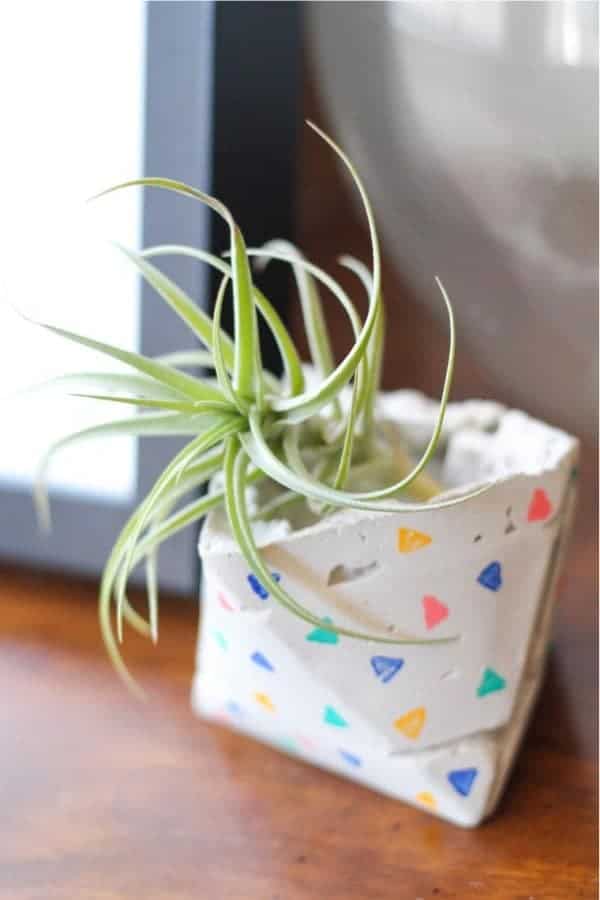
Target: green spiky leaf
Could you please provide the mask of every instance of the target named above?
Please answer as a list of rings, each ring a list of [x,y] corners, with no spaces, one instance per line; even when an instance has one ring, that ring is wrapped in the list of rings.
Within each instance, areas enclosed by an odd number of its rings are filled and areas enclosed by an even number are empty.
[[[204,349],[183,350],[152,358],[44,323],[36,323],[55,334],[125,364],[133,372],[112,374],[89,372],[56,379],[51,383],[98,402],[119,404],[149,411],[89,428],[58,441],[43,459],[36,494],[37,506],[47,515],[44,475],[52,455],[70,444],[89,438],[116,435],[187,436],[191,439],[174,457],[121,530],[105,566],[100,589],[100,623],[108,652],[118,672],[136,690],[119,651],[124,622],[155,641],[158,634],[158,594],[157,555],[162,543],[218,507],[225,506],[232,535],[248,565],[290,615],[323,628],[322,619],[273,579],[255,541],[247,494],[248,485],[269,479],[267,498],[257,516],[266,519],[307,503],[309,513],[327,516],[332,509],[347,508],[391,512],[443,508],[463,502],[486,489],[435,497],[442,490],[426,471],[442,433],[455,356],[455,330],[451,304],[438,278],[449,321],[449,351],[437,420],[429,442],[417,460],[407,448],[385,443],[385,425],[375,417],[385,330],[379,244],[372,209],[363,184],[351,161],[329,136],[309,123],[347,169],[362,201],[370,238],[371,267],[346,256],[340,262],[357,276],[369,300],[365,319],[361,318],[352,299],[333,277],[305,258],[293,245],[279,239],[249,250],[235,218],[220,201],[195,188],[173,179],[145,178],[122,183],[104,193],[137,186],[167,190],[205,204],[225,220],[229,230],[228,261],[198,248],[169,243],[137,252],[119,248],[159,296],[189,329],[191,346],[200,341]],[[318,381],[306,378],[296,347],[275,306],[253,282],[250,259],[262,265],[275,261],[290,266],[295,277],[308,342]],[[211,315],[205,298],[192,298],[149,260],[170,255],[191,257],[216,269],[222,277]],[[337,364],[334,359],[323,303],[317,285],[326,289],[343,308],[352,329],[352,344]],[[263,370],[258,333],[259,313],[274,338],[283,360],[284,379]],[[332,625],[327,627],[352,639],[383,643],[444,643],[419,638],[395,626],[393,637]],[[139,563],[145,566],[148,601],[147,619],[130,605],[127,595],[128,576]],[[233,338],[222,331],[221,322],[228,285],[233,289]],[[197,497],[217,472],[223,476],[223,486]],[[377,486],[361,491],[347,488],[373,484]],[[201,370],[197,375],[181,371],[188,367]]]

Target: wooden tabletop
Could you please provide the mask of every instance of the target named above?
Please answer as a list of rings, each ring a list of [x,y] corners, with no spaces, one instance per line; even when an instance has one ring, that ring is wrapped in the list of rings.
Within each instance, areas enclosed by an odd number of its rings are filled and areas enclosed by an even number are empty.
[[[100,642],[96,613],[96,585],[70,578],[31,573],[5,566],[0,572],[0,900],[276,900],[591,900],[597,896],[597,684],[596,455],[588,448],[582,469],[583,500],[562,586],[547,679],[508,789],[495,818],[475,831],[465,831],[192,716],[189,698],[198,615],[195,602],[163,598],[160,642],[156,648],[133,635],[127,637],[126,660],[151,697],[145,706],[133,700],[114,676]],[[327,154],[306,136],[299,179],[302,195],[299,213],[301,243],[311,257],[330,268],[340,250],[365,254],[365,238]],[[387,263],[385,278],[392,352],[386,360],[385,383],[438,391],[446,339]],[[464,352],[459,356],[455,396],[492,396],[495,392],[486,375]],[[343,326],[335,334],[343,341]]]

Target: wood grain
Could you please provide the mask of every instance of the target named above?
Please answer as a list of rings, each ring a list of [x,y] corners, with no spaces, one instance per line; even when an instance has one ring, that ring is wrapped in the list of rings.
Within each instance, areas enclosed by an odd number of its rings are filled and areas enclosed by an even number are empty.
[[[402,900],[408,898],[519,900],[589,900],[596,895],[596,604],[595,543],[588,504],[583,510],[562,588],[548,677],[523,750],[498,815],[477,831],[464,831],[192,717],[188,703],[197,619],[196,604],[166,598],[158,649],[132,635],[127,638],[126,657],[152,700],[140,705],[125,692],[109,667],[98,637],[95,584],[6,568],[1,571],[0,703],[0,899],[5,900],[110,900],[117,899],[297,900],[316,897],[331,900]]]
[[[117,681],[105,657],[97,629],[96,585],[70,578],[30,573],[7,566],[0,570],[0,899],[7,900],[300,900],[589,900],[597,896],[597,664],[596,477],[595,452],[587,450],[582,475],[583,501],[563,583],[547,680],[505,798],[496,817],[476,831],[461,830],[191,716],[189,697],[197,622],[196,604],[170,598],[163,601],[160,642],[158,648],[128,635],[125,656],[152,700],[144,706],[134,701]],[[329,266],[341,248],[365,253],[364,236],[327,154],[306,144],[298,183],[306,191],[300,210],[302,242],[309,253]],[[435,390],[441,375],[445,338],[386,264],[387,295],[399,299],[391,315],[386,382]],[[469,359],[459,363],[457,395],[490,395],[493,386]],[[419,342],[427,336],[431,352],[425,358]],[[409,316],[411,337],[402,324]]]

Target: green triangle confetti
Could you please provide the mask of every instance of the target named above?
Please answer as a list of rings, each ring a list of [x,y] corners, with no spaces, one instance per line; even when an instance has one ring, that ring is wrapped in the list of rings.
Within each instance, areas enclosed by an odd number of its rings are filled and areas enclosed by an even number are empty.
[[[331,706],[326,706],[324,712],[324,721],[328,724],[338,727],[347,727],[348,725],[347,721]]]
[[[325,644],[337,644],[339,641],[339,635],[331,630],[319,628],[318,627],[305,636],[307,641]],[[325,617],[321,620],[326,624],[332,624],[332,619],[329,617]]]
[[[483,697],[490,693],[502,690],[506,687],[506,680],[494,670],[490,668],[486,668],[483,674],[482,680],[477,690],[477,697]]]
[[[221,648],[222,650],[227,651],[228,647],[228,644],[227,640],[221,631],[217,630],[213,630],[212,635],[216,642]]]

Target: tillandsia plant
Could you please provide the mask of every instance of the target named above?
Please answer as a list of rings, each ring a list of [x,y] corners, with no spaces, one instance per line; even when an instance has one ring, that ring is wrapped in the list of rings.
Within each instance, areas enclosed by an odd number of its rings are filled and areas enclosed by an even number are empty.
[[[87,373],[62,377],[61,381],[84,397],[138,407],[140,413],[72,434],[50,448],[43,461],[36,489],[36,503],[43,521],[50,523],[43,475],[54,452],[76,441],[100,435],[192,436],[182,450],[173,458],[123,528],[106,563],[100,587],[99,611],[103,638],[118,672],[135,688],[119,651],[124,621],[156,641],[158,630],[157,551],[162,542],[224,504],[233,537],[251,570],[279,603],[306,622],[358,639],[386,643],[437,643],[401,633],[385,637],[326,624],[291,596],[271,574],[257,547],[247,496],[248,486],[267,478],[279,488],[254,518],[267,520],[299,501],[323,517],[340,508],[394,512],[446,507],[467,499],[463,496],[435,500],[439,488],[424,470],[436,450],[451,384],[455,347],[452,307],[438,279],[450,326],[449,354],[436,426],[420,459],[414,461],[386,439],[375,417],[384,339],[380,252],[371,206],[362,183],[350,160],[331,138],[309,123],[346,166],[359,192],[369,228],[372,255],[371,268],[347,256],[340,262],[355,274],[369,297],[364,321],[340,284],[284,241],[273,241],[258,249],[247,248],[240,230],[228,209],[216,199],[181,182],[159,178],[136,179],[110,188],[106,193],[137,185],[169,190],[205,204],[225,220],[230,232],[230,250],[221,258],[190,246],[162,245],[136,252],[121,248],[142,275],[206,348],[150,358],[44,323],[37,323],[54,333],[124,363],[133,374]],[[309,387],[296,347],[273,305],[253,282],[250,258],[260,263],[277,260],[291,265],[296,278],[312,361],[320,381]],[[222,275],[211,317],[151,262],[154,257],[184,255],[209,264]],[[327,287],[343,308],[353,331],[354,343],[338,365],[334,360],[317,285]],[[258,314],[272,333],[282,358],[284,374],[280,380],[263,368],[258,336]],[[149,618],[144,618],[127,600],[128,575],[139,563],[145,563]],[[230,338],[221,328],[223,307],[229,287],[233,292],[234,334]],[[222,482],[198,498],[198,492],[220,473]],[[192,365],[208,373],[202,377],[184,371]],[[351,487],[366,480],[375,487],[359,491]],[[393,499],[403,491],[409,502]],[[393,483],[380,485],[385,476]],[[112,629],[116,609],[116,635]]]

